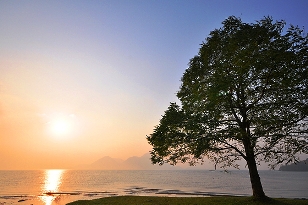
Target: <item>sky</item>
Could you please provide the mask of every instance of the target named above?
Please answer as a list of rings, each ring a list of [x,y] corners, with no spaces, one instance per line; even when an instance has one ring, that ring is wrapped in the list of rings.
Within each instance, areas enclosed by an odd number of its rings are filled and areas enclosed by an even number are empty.
[[[132,156],[141,156],[151,150],[151,146],[147,143],[146,136],[152,133],[153,129],[171,102],[177,101],[176,94],[181,84],[180,80],[190,59],[196,55],[201,44],[211,31],[222,26],[221,22],[232,15],[241,18],[243,22],[252,23],[266,16],[272,16],[274,20],[286,20],[287,24],[297,25],[301,28],[308,28],[308,1],[304,0],[253,0],[249,1],[237,0],[196,0],[192,1],[176,0],[93,0],[89,1],[83,0],[52,1],[22,0],[18,1],[0,0],[0,169],[25,169],[70,168],[83,164],[91,163],[104,156],[125,159]]]

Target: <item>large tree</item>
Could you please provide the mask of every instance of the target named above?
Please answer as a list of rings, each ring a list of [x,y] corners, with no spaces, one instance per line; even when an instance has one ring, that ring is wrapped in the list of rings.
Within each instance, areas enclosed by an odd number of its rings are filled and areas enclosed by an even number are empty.
[[[285,21],[273,21],[271,17],[266,17],[255,23],[250,24],[242,22],[240,18],[231,16],[223,22],[222,28],[212,31],[202,44],[198,54],[190,60],[189,65],[181,79],[182,83],[177,95],[182,105],[171,103],[152,133],[147,136],[147,140],[153,147],[151,154],[151,162],[160,164],[167,163],[187,162],[194,164],[209,159],[224,168],[230,166],[238,167],[237,160],[244,159],[249,170],[253,196],[259,198],[265,198],[257,167],[261,161],[265,161],[272,168],[281,163],[289,163],[298,161],[298,155],[302,153],[308,154],[307,122],[308,108],[307,92],[308,82],[307,78],[308,54],[308,36],[299,28],[291,25],[288,29],[284,29]]]

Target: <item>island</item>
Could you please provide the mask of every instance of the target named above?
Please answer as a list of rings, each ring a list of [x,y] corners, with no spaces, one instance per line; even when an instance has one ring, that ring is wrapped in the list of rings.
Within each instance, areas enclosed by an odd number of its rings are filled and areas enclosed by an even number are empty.
[[[305,160],[301,161],[297,163],[293,163],[288,165],[282,165],[279,169],[279,171],[308,171],[308,158]]]

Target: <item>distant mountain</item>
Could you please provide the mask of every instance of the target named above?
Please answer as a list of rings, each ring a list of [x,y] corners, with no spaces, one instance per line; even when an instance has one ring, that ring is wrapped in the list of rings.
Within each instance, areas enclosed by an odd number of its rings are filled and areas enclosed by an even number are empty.
[[[282,165],[279,169],[279,171],[308,171],[308,157],[307,159],[299,162],[295,164],[296,163],[293,163],[289,165]]]
[[[103,169],[118,170],[123,169],[123,164],[124,160],[114,158],[108,157],[110,156],[106,156],[96,161],[89,165],[89,168],[92,169]]]
[[[114,158],[112,158],[108,156],[103,157],[92,163],[88,165],[83,165],[78,167],[78,169],[84,169],[105,170],[163,170],[178,169],[182,169],[178,166],[173,166],[166,164],[162,166],[152,164],[150,158],[150,154],[148,153],[140,157],[131,157],[125,160]]]
[[[94,162],[90,164],[77,166],[73,169],[92,170],[171,170],[192,169],[203,169],[210,170],[214,168],[214,166],[209,162],[202,164],[204,165],[199,164],[196,166],[190,166],[187,164],[178,163],[176,166],[174,166],[167,164],[160,166],[156,164],[154,165],[152,164],[150,159],[151,157],[149,153],[147,153],[140,157],[134,156],[129,158],[125,160],[114,158],[107,156],[101,158]]]

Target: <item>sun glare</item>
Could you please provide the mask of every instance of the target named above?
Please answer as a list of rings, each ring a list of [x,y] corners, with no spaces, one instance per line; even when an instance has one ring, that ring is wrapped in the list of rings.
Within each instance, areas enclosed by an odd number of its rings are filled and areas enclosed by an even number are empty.
[[[42,188],[43,195],[40,196],[40,198],[45,204],[46,205],[52,205],[52,202],[58,198],[56,197],[59,197],[58,193],[61,182],[62,176],[64,172],[64,170],[46,170],[45,173],[45,178],[44,185]]]
[[[56,137],[67,137],[73,134],[74,128],[74,115],[65,116],[63,115],[61,116],[55,116],[51,118],[48,124],[49,133],[53,136]]]
[[[62,119],[58,120],[54,120],[56,121],[52,122],[51,126],[51,130],[53,134],[58,135],[65,135],[69,133],[71,128],[71,127],[70,123],[66,120]]]

